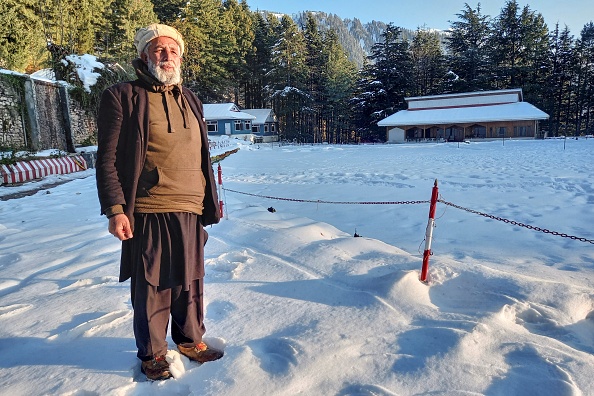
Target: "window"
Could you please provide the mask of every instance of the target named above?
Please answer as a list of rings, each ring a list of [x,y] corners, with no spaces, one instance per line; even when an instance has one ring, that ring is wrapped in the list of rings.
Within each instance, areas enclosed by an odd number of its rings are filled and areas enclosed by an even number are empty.
[[[253,133],[259,133],[260,131],[260,125],[252,125],[251,129]]]
[[[267,133],[269,129],[269,128],[268,124],[264,124],[264,133]]]
[[[235,123],[235,131],[241,131],[242,129],[242,122],[238,120],[236,120]]]
[[[207,132],[211,132],[213,133],[218,132],[218,125],[217,121],[208,121],[206,122],[207,126]]]
[[[525,126],[515,126],[514,129],[514,136],[519,137],[526,137],[527,135],[527,127]]]
[[[506,131],[506,127],[499,127],[497,128],[498,136],[501,137],[505,137]]]
[[[246,130],[250,130],[251,128],[251,122],[252,121],[249,120],[245,121],[245,128]]]
[[[473,136],[479,138],[485,138],[486,136],[486,127],[482,126],[476,126],[472,128],[473,134]]]
[[[276,127],[274,123],[270,124],[270,131],[274,133],[275,131],[276,133]]]

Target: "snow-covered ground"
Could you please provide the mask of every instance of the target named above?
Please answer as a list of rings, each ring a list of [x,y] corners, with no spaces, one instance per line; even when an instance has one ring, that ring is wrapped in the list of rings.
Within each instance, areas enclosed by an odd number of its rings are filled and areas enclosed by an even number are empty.
[[[208,230],[206,292],[207,341],[225,349],[224,359],[200,366],[180,357],[169,339],[175,379],[157,383],[145,382],[135,355],[128,282],[117,283],[119,242],[108,233],[105,218],[100,218],[93,170],[17,187],[0,187],[1,195],[66,179],[73,180],[23,198],[0,201],[0,395],[13,395],[399,395],[594,395],[594,244],[513,225],[438,203],[428,286],[419,281],[429,204],[376,205],[308,203],[297,200],[386,202],[428,200],[436,178],[442,200],[486,214],[590,240],[594,240],[594,139],[522,141],[360,146],[246,146],[222,162],[227,218]],[[231,191],[292,199],[278,201]]]

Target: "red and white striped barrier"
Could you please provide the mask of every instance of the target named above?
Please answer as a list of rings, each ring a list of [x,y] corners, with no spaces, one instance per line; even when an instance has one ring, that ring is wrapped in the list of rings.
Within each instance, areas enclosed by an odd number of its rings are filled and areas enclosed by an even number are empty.
[[[224,204],[222,198],[222,187],[223,183],[222,178],[222,169],[220,163],[218,165],[218,186],[219,206],[220,218],[222,219],[224,216],[224,209],[223,211]]]
[[[432,195],[430,203],[430,207],[429,216],[428,222],[426,230],[425,243],[425,249],[423,255],[423,260],[421,273],[420,277],[420,281],[424,283],[428,283],[428,278],[429,258],[431,254],[431,249],[433,230],[435,226],[435,217],[436,205],[438,198],[438,183],[436,178],[432,191]]]
[[[20,183],[36,179],[42,178],[49,175],[56,174],[64,174],[87,170],[87,164],[85,160],[82,156],[67,156],[69,157],[52,158],[18,162],[14,164],[0,166],[0,174],[2,178],[2,184],[11,184]]]

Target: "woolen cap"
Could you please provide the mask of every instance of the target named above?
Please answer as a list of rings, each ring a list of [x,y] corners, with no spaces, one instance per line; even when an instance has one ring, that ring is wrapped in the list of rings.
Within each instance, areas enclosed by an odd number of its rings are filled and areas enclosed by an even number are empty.
[[[167,25],[154,23],[146,27],[138,29],[134,39],[134,45],[136,46],[138,55],[140,57],[147,44],[152,40],[158,37],[169,37],[176,41],[180,48],[180,56],[183,56],[184,50],[184,42],[181,34],[174,28]]]

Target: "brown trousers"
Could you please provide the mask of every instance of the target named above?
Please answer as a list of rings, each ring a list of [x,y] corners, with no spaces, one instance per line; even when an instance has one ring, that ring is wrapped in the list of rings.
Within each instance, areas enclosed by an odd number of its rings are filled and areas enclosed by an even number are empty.
[[[156,356],[166,355],[168,348],[166,338],[169,321],[171,315],[171,336],[174,344],[187,346],[200,343],[205,332],[203,313],[203,278],[198,279],[190,283],[189,290],[184,291],[182,285],[164,289],[150,285],[145,279],[143,271],[141,275],[132,276],[131,287],[132,304],[134,311],[133,327],[138,351],[137,357],[142,360],[149,360]]]

